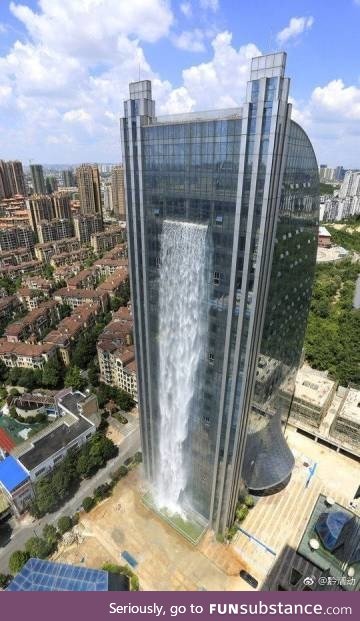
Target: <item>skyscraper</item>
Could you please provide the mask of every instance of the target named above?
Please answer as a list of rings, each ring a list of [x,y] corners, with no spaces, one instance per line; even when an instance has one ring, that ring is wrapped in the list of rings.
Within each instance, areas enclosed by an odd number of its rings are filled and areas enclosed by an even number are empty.
[[[33,186],[34,194],[42,195],[46,194],[46,188],[43,170],[43,165],[35,164],[30,165],[30,169],[32,181]]]
[[[22,164],[19,160],[4,162],[6,161],[0,160],[0,197],[8,198],[19,194],[26,197],[26,187]]]
[[[123,166],[114,166],[112,170],[111,176],[112,196],[112,208],[114,212],[115,217],[122,221],[126,220],[125,194],[124,187],[124,170]]]
[[[291,118],[291,107],[288,103],[289,79],[284,77],[286,54],[278,53],[252,59],[246,102],[242,108],[157,117],[149,80],[130,84],[130,99],[125,102],[121,130],[128,218],[128,236],[144,464],[157,506],[200,516],[221,533],[232,522],[240,489],[245,485],[256,494],[269,494],[287,485],[295,462],[281,431],[288,414],[307,321],[316,257],[319,199],[319,174],[313,148],[305,132]]]
[[[35,232],[38,226],[42,221],[61,220],[67,220],[71,221],[72,217],[69,197],[66,193],[56,192],[49,196],[47,195],[41,195],[33,197],[29,197],[26,201],[26,206],[29,213],[29,220],[32,228]]]
[[[70,169],[62,171],[62,175],[63,185],[66,187],[74,187],[76,186],[76,182],[75,177],[73,170]]]
[[[102,214],[101,194],[99,169],[97,165],[83,164],[76,169],[77,182],[79,190],[80,210],[82,214]]]

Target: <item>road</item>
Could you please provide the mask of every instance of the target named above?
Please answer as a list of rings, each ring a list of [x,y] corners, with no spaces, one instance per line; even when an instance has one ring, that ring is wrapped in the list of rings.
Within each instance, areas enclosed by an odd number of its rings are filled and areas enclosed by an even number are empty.
[[[73,515],[80,507],[84,498],[93,494],[95,488],[109,480],[111,472],[119,467],[129,457],[135,454],[140,448],[140,433],[137,426],[124,440],[120,446],[118,456],[108,462],[105,468],[100,470],[90,479],[86,479],[81,482],[78,490],[72,498],[55,513],[45,515],[44,517],[29,524],[16,524],[12,532],[11,539],[5,547],[0,549],[0,572],[4,573],[8,573],[8,564],[11,554],[16,550],[23,549],[27,540],[35,534],[40,537],[44,525],[56,523],[59,518],[64,515]]]

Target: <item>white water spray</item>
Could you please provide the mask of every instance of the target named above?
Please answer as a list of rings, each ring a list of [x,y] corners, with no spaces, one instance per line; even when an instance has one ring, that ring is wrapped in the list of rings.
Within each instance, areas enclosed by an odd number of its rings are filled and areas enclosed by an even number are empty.
[[[156,481],[155,500],[159,508],[165,508],[172,513],[182,513],[179,502],[181,493],[185,488],[187,478],[186,459],[183,453],[183,444],[187,436],[188,422],[193,410],[193,397],[196,389],[197,373],[199,363],[205,343],[206,329],[202,315],[202,308],[207,296],[206,267],[206,240],[207,226],[189,223],[164,220],[161,238],[161,258],[159,292],[159,408],[160,412],[159,457]]]

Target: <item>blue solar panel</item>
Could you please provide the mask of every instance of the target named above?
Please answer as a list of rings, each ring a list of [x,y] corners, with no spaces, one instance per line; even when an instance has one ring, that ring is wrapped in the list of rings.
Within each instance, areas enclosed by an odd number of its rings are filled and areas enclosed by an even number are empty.
[[[85,567],[79,567],[38,559],[31,558],[26,564],[20,572],[15,577],[7,588],[8,591],[108,591],[108,572],[101,570],[90,569]]]

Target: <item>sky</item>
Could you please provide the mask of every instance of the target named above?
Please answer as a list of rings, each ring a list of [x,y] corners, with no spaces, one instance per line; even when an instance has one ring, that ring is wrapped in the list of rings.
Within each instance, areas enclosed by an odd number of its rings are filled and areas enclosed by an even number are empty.
[[[157,114],[184,112],[237,106],[243,104],[251,57],[283,49],[288,53],[286,74],[291,78],[291,98],[294,119],[304,127],[313,143],[319,163],[360,169],[360,0],[13,0],[0,0],[0,159],[21,159],[26,166],[30,160],[40,163],[121,162],[119,120],[130,81],[151,78]]]

